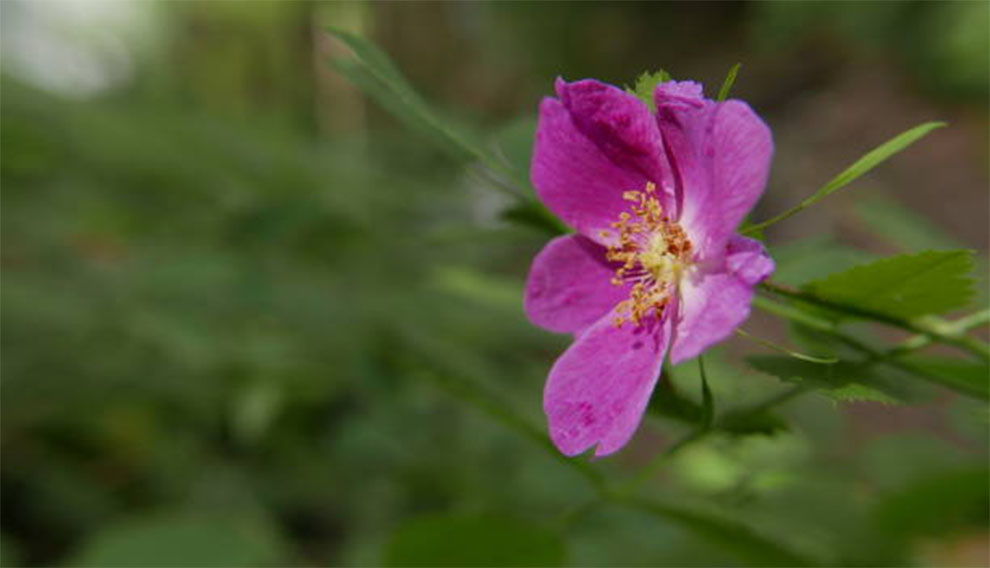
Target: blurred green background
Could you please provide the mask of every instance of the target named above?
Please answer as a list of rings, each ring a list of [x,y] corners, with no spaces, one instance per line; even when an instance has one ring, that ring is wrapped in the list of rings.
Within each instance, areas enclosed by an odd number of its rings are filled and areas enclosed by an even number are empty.
[[[569,340],[532,327],[521,312],[521,283],[547,234],[503,220],[505,202],[475,168],[403,126],[333,71],[327,60],[347,51],[321,31],[333,25],[375,40],[443,115],[475,131],[526,172],[536,106],[558,75],[630,84],[641,71],[661,67],[716,90],[729,66],[744,63],[734,94],[749,101],[774,129],[778,149],[771,184],[754,217],[762,219],[799,201],[861,153],[913,124],[941,118],[951,124],[820,206],[770,230],[783,281],[797,283],[876,255],[953,246],[988,251],[989,2],[724,3],[332,2],[2,2],[2,400],[2,565],[145,566],[375,565],[762,565],[738,533],[715,534],[698,523],[610,506],[568,516],[595,496],[584,477],[542,445],[541,390],[546,371]],[[916,406],[834,401],[815,393],[794,400],[779,410],[780,422],[757,434],[712,436],[675,456],[645,490],[669,503],[735,520],[823,565],[987,566],[987,404],[918,385]],[[764,349],[737,337],[706,359],[717,405],[746,404],[781,388],[778,380],[737,365],[738,355]],[[678,421],[651,417],[623,454],[589,466],[609,478],[629,476],[685,430]],[[697,400],[697,370],[689,364],[664,388]],[[783,325],[756,314],[747,329],[784,339]],[[540,430],[505,427],[504,408]]]

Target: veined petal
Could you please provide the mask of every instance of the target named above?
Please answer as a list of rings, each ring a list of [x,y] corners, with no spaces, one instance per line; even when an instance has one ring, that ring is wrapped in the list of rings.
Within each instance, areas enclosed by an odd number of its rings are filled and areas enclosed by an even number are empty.
[[[618,165],[638,171],[647,179],[659,184],[662,179],[662,140],[655,120],[647,105],[636,96],[614,86],[590,79],[568,83],[558,77],[555,87],[560,100],[571,115],[577,128],[596,144],[607,157]]]
[[[659,375],[663,359],[669,342],[671,318],[651,319],[642,326],[624,325],[616,328],[610,314],[602,318],[581,335],[556,362],[551,370],[544,392],[544,409],[548,418],[551,438],[562,453],[571,456],[579,454],[596,445],[595,455],[600,457],[616,452],[629,441],[639,424]]]
[[[775,265],[759,241],[736,235],[731,238],[726,248],[723,269],[716,271],[686,275],[680,286],[681,308],[671,349],[671,362],[675,364],[697,356],[710,346],[722,341],[748,318],[754,286],[765,279],[773,272]]]
[[[728,271],[734,274],[745,283],[751,286],[758,284],[771,275],[775,269],[775,263],[760,241],[739,235],[733,235],[730,239],[726,251],[726,267]]]
[[[606,248],[581,235],[566,235],[551,240],[534,259],[525,288],[524,307],[527,315],[534,324],[555,332],[566,333],[579,333],[609,312],[628,295],[629,285],[617,286],[610,283],[617,267],[605,259]]]
[[[680,223],[688,233],[701,259],[722,253],[729,238],[762,194],[768,177],[773,151],[772,135],[768,127],[745,103],[735,100],[717,103],[703,98],[699,84],[670,82],[659,85],[656,91],[657,118],[666,148],[666,154],[679,189]]]
[[[585,81],[569,84],[560,81],[557,86],[561,99],[545,98],[541,104],[531,171],[532,182],[543,202],[558,216],[579,232],[598,242],[608,242],[600,235],[624,212],[629,210],[629,202],[623,199],[623,192],[644,189],[648,181],[656,183],[662,194],[660,133],[647,106],[635,97],[611,86],[592,81]]]

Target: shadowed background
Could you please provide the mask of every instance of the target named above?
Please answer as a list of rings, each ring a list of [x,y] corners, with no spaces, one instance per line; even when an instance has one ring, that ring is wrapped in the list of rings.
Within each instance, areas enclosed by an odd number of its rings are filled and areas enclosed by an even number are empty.
[[[749,102],[773,128],[777,149],[770,185],[753,218],[764,219],[798,202],[867,150],[899,132],[930,119],[950,123],[844,191],[767,231],[785,281],[826,274],[877,255],[942,248],[988,249],[988,2],[729,3],[239,2],[8,2],[2,9],[2,401],[2,561],[4,565],[382,565],[497,564],[548,565],[757,565],[732,538],[717,542],[697,527],[607,506],[572,522],[564,513],[594,497],[583,478],[539,444],[491,417],[505,407],[542,429],[541,392],[547,369],[569,340],[531,327],[521,311],[521,283],[546,234],[502,220],[503,201],[468,162],[455,159],[365,98],[327,63],[347,50],[321,31],[336,26],[378,42],[417,89],[447,118],[479,134],[525,171],[538,102],[558,76],[631,84],[640,72],[662,67],[677,77],[700,80],[712,96],[733,63],[744,64],[732,94]],[[987,405],[919,385],[913,407],[805,396],[780,409],[790,428],[773,425],[751,435],[718,435],[672,458],[648,490],[677,504],[731,516],[828,565],[987,565]],[[706,359],[717,404],[760,400],[780,382],[736,364],[739,355],[764,348],[736,337]],[[650,418],[625,452],[593,467],[617,478],[636,470],[685,430],[676,420]],[[697,400],[697,368],[675,369],[667,388]],[[783,325],[756,314],[746,329],[786,342]],[[440,552],[454,539],[465,551]]]

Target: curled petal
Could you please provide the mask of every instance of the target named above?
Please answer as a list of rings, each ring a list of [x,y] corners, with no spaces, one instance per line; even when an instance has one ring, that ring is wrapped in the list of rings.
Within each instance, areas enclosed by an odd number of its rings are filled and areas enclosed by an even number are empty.
[[[621,166],[638,171],[647,179],[659,184],[662,179],[662,142],[656,122],[650,110],[639,98],[613,86],[594,80],[584,80],[568,83],[558,78],[555,85],[560,100],[571,115],[577,128],[596,144],[609,159]]]
[[[775,264],[760,241],[734,234],[729,241],[726,254],[726,268],[746,284],[754,286],[769,277],[775,269]]]
[[[623,192],[643,189],[649,180],[659,185],[661,159],[660,136],[654,119],[647,106],[635,97],[613,87],[590,80],[569,84],[557,82],[561,99],[545,98],[541,104],[531,172],[532,181],[542,201],[558,216],[579,232],[598,242],[609,242],[601,233],[610,229],[621,213],[629,210],[629,202],[623,199]]]
[[[563,333],[579,333],[605,315],[628,295],[628,286],[615,286],[611,282],[616,266],[605,259],[605,248],[581,235],[567,235],[551,240],[534,259],[525,288],[524,307],[527,315],[533,323],[551,331]]]
[[[600,457],[616,452],[629,441],[639,424],[659,375],[670,336],[670,317],[659,320],[652,318],[642,326],[624,325],[617,328],[612,321],[612,315],[606,315],[583,333],[557,361],[551,370],[544,392],[544,409],[548,418],[551,438],[562,453],[572,457],[596,445],[595,455]]]

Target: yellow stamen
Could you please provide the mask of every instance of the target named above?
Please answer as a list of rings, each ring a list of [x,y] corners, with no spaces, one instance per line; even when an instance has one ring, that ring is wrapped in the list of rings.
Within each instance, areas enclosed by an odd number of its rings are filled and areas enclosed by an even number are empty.
[[[622,198],[631,202],[630,212],[621,212],[618,220],[610,225],[619,233],[616,243],[608,248],[606,255],[608,260],[622,263],[611,280],[614,285],[621,285],[633,281],[629,297],[618,305],[614,322],[617,327],[628,321],[638,326],[650,315],[660,316],[674,293],[681,274],[691,259],[692,245],[683,229],[663,215],[663,210],[657,197],[655,184],[649,181],[643,191],[625,191]],[[609,236],[607,231],[602,231],[602,237]]]

